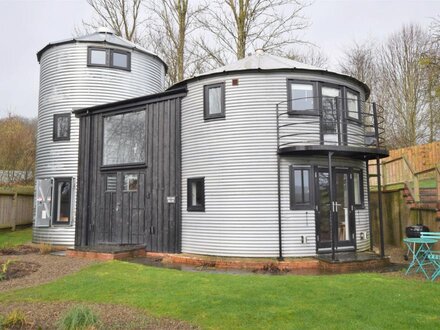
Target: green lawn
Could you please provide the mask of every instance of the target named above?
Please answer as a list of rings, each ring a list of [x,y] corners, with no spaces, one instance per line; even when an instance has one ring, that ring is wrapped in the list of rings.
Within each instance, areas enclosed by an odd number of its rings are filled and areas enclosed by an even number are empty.
[[[11,247],[31,242],[32,238],[32,228],[28,228],[21,229],[19,228],[18,227],[16,231],[12,231],[8,229],[4,229],[0,230],[0,249],[7,247]]]
[[[220,329],[301,329],[308,328],[335,329],[440,329],[440,281],[435,283],[397,276],[370,273],[327,276],[293,276],[237,275],[198,273],[156,268],[116,261],[91,266],[77,273],[38,287],[0,294],[0,301],[70,301],[123,304],[141,308],[156,316],[186,320],[203,328]]]

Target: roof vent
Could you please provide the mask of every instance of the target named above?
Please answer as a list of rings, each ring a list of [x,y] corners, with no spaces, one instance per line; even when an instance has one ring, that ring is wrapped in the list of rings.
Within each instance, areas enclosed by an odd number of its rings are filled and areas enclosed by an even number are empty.
[[[264,50],[265,49],[256,49],[255,54],[258,55],[263,55],[265,53]]]
[[[97,33],[101,33],[114,34],[114,32],[111,28],[107,27],[98,27],[96,30]]]

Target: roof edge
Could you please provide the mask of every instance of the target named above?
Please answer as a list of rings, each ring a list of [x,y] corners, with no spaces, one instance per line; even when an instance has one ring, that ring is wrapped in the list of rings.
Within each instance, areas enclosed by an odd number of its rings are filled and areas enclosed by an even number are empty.
[[[354,77],[344,74],[330,71],[326,70],[312,69],[285,68],[269,69],[254,68],[252,69],[237,70],[227,71],[215,72],[208,74],[204,74],[197,76],[185,79],[171,86],[166,90],[171,90],[175,88],[181,88],[181,86],[186,86],[190,82],[201,80],[208,78],[225,75],[231,75],[240,73],[257,72],[265,73],[266,72],[297,72],[316,73],[324,75],[336,76],[342,78],[347,79],[357,84],[363,88],[366,96],[366,100],[370,97],[371,91],[368,85]]]
[[[133,107],[143,104],[156,102],[168,99],[172,97],[182,97],[186,95],[187,91],[186,87],[182,87],[171,90],[167,90],[163,92],[152,94],[145,95],[138,97],[98,105],[84,108],[77,109],[71,112],[77,117],[80,117],[88,115],[92,113],[102,112],[106,112],[111,111],[117,109]]]
[[[165,70],[165,75],[168,71],[168,66],[166,62],[158,55],[152,52],[146,51],[143,50],[135,46],[131,47],[123,46],[112,42],[106,41],[90,41],[78,40],[75,38],[74,38],[66,40],[52,43],[49,43],[36,53],[38,63],[39,62],[40,63],[41,58],[44,53],[49,49],[55,46],[58,46],[71,43],[80,43],[103,44],[107,44],[115,46],[122,48],[133,50],[153,57],[158,59],[164,66]]]

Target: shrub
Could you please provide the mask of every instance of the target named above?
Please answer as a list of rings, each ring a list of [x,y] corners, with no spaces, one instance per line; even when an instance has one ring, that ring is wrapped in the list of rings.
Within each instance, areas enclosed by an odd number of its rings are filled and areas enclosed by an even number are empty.
[[[2,281],[6,279],[6,275],[10,264],[14,262],[13,261],[8,259],[7,261],[3,263],[0,269],[0,281]]]
[[[60,319],[58,327],[61,330],[86,330],[97,329],[100,323],[98,316],[89,308],[85,306],[76,306],[72,308]]]
[[[38,247],[40,254],[44,254],[43,255],[51,253],[53,251],[53,247],[49,244],[45,243],[40,243],[38,246]]]
[[[13,310],[5,317],[0,321],[3,328],[16,328],[20,329],[25,327],[28,323],[28,322],[25,315],[22,311],[18,310]]]

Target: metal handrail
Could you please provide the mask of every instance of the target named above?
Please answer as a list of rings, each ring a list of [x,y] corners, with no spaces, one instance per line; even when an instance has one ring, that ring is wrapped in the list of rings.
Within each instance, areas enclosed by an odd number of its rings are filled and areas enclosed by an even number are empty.
[[[378,107],[382,112],[384,108],[372,102],[351,98],[321,96],[319,97],[311,97],[293,98],[289,100],[285,100],[276,104],[277,120],[277,143],[278,149],[290,146],[294,146],[310,144],[315,145],[335,145],[361,147],[370,147],[381,148],[385,142],[383,137],[385,130],[383,126],[384,118],[377,110]],[[316,106],[310,109],[303,109],[295,115],[295,111],[280,111],[280,106],[289,102],[313,99]],[[322,128],[331,124],[336,132],[332,133],[326,133],[336,136],[337,141],[325,141],[322,137]],[[319,125],[318,130],[313,132],[299,132],[295,129],[305,125]],[[350,100],[358,102],[359,111],[349,111],[347,104]],[[323,100],[333,100],[332,108],[327,109],[330,116],[326,115],[326,110],[323,104]],[[348,132],[348,127],[355,128],[354,124],[360,126],[360,130]],[[296,118],[307,118],[307,120],[295,121]],[[293,139],[291,138],[304,136],[304,139]],[[350,116],[350,113],[356,113],[356,116]],[[317,139],[310,139],[314,134]],[[340,122],[344,122],[344,126],[342,128]],[[367,142],[369,137],[370,143]]]

